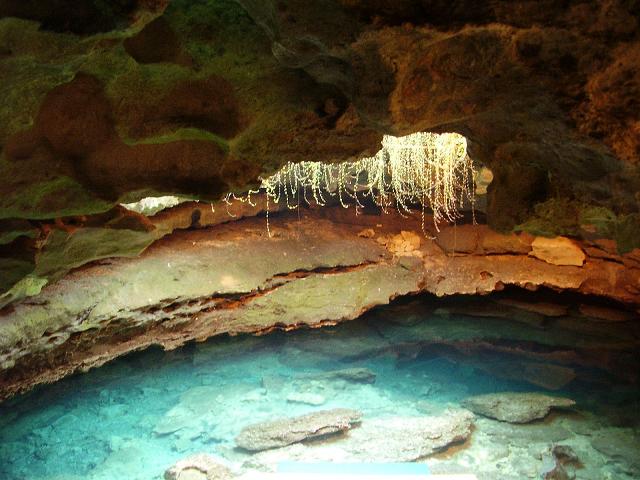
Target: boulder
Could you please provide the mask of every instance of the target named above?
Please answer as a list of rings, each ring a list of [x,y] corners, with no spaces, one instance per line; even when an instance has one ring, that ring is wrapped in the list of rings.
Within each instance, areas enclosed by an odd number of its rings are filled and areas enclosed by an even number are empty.
[[[373,458],[380,462],[411,462],[431,455],[442,450],[453,444],[464,442],[472,434],[474,414],[465,409],[455,409],[438,416],[381,418],[363,423],[362,427],[350,433],[345,449],[349,452],[349,457],[354,460],[361,458]]]
[[[562,266],[582,266],[585,260],[586,256],[582,249],[575,242],[568,238],[559,236],[554,238],[536,237],[532,243],[532,251],[528,254],[550,264]]]
[[[229,480],[236,477],[227,467],[223,465],[214,457],[204,453],[193,455],[181,460],[165,471],[164,480]]]
[[[319,411],[297,417],[280,419],[273,421],[263,422],[245,427],[235,439],[237,446],[246,450],[258,451],[281,447],[306,440],[340,432],[350,429],[356,424],[360,423],[361,412],[348,409],[339,408],[337,409]]]
[[[552,408],[567,408],[575,405],[575,401],[567,398],[550,396],[538,393],[522,393],[507,392],[501,393],[480,395],[467,398],[463,402],[464,406],[475,413],[501,421],[512,423],[525,423],[544,418]]]
[[[244,466],[264,470],[283,461],[310,462],[344,462],[348,463],[363,462],[411,462],[445,450],[450,446],[467,440],[473,430],[474,415],[466,409],[451,409],[439,415],[427,416],[399,416],[381,417],[364,421],[360,427],[330,444],[317,442],[295,444],[282,448],[265,451],[253,455]]]

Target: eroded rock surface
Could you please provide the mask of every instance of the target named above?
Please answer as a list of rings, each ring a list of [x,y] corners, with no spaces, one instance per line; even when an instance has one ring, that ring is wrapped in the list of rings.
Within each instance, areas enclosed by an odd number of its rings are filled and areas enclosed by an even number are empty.
[[[393,416],[371,419],[363,419],[361,426],[350,431],[344,436],[329,445],[325,445],[321,442],[314,444],[300,444],[259,453],[246,462],[249,466],[268,469],[280,461],[325,461],[358,462],[374,459],[380,462],[409,462],[428,457],[453,445],[464,442],[471,435],[473,426],[473,414],[465,409],[447,410],[441,415],[405,417]]]
[[[575,401],[567,398],[555,397],[537,393],[516,393],[506,392],[501,393],[481,395],[467,398],[463,403],[465,407],[476,413],[505,422],[514,423],[526,423],[544,418],[549,413],[552,408],[567,408],[575,405]]]
[[[297,417],[265,422],[245,427],[236,438],[236,444],[243,449],[251,451],[261,451],[285,446],[303,441],[346,431],[360,423],[362,414],[356,410],[342,409],[335,409],[315,412]]]
[[[491,233],[493,249],[502,237],[504,254],[483,255],[483,239],[489,230],[484,227],[468,227],[477,240],[475,249],[447,254],[437,243],[426,238],[408,256],[385,247],[387,241],[412,225],[416,236],[421,229],[420,219],[403,218],[398,215],[358,215],[340,208],[282,215],[271,219],[272,238],[268,237],[263,218],[249,218],[207,229],[177,232],[158,241],[139,258],[104,260],[75,271],[43,290],[36,303],[26,299],[0,311],[0,354],[2,398],[37,384],[52,381],[69,373],[99,365],[127,352],[158,344],[170,350],[190,340],[202,340],[221,333],[266,332],[275,328],[290,329],[305,325],[318,326],[355,318],[375,306],[387,304],[394,297],[423,291],[439,295],[490,293],[512,285],[534,290],[542,286],[607,297],[629,306],[619,316],[637,317],[635,310],[640,304],[640,263],[635,252],[610,258],[588,257],[582,267],[553,265],[520,252],[520,236]],[[526,321],[542,326],[548,306],[529,313]],[[553,380],[542,380],[546,386],[570,378],[570,372],[556,372]],[[504,305],[489,315],[501,317],[517,307]],[[560,321],[575,331],[578,320],[559,316]],[[357,236],[365,227],[374,230],[374,238]],[[178,211],[190,215],[190,211],[179,205]],[[530,369],[533,379],[541,370]],[[583,321],[583,328],[596,328]],[[516,251],[507,250],[516,242]]]

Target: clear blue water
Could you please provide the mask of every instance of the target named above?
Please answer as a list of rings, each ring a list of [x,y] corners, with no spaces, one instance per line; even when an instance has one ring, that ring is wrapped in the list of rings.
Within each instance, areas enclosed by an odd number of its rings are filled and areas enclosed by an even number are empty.
[[[385,323],[385,316],[405,316],[390,309],[384,313],[329,328],[272,334],[262,337],[221,337],[170,352],[153,349],[124,357],[105,366],[37,390],[0,406],[0,480],[13,480],[138,478],[159,479],[167,467],[192,453],[209,452],[241,464],[243,457],[234,450],[233,439],[244,426],[260,421],[336,407],[358,408],[367,416],[435,414],[471,395],[494,392],[543,390],[530,384],[496,377],[478,368],[477,358],[465,361],[464,355],[454,354],[446,347],[430,344],[436,335],[432,329],[429,338],[415,338],[415,322],[443,322],[427,316],[407,322]],[[566,394],[578,400],[584,412],[594,411],[607,399],[612,402],[611,385],[594,380],[601,374],[594,370],[587,383],[575,381],[558,394]],[[376,375],[375,383],[362,383],[326,376],[332,372],[356,367],[368,369]],[[637,389],[622,387],[619,402],[637,402]],[[492,356],[490,362],[511,362],[511,356]],[[458,317],[457,322],[483,322],[487,319]],[[610,428],[598,417],[598,428]],[[304,400],[318,405],[298,402],[301,393]],[[533,328],[519,323],[518,329]],[[444,326],[441,337],[448,335]],[[601,385],[600,393],[593,385]]]

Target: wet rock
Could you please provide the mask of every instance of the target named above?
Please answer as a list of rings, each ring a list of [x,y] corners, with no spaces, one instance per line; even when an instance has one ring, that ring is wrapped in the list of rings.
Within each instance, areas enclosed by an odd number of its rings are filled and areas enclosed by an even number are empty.
[[[463,409],[448,410],[441,415],[425,416],[394,416],[365,420],[360,427],[350,431],[347,435],[331,442],[316,442],[292,445],[282,448],[261,452],[253,456],[245,466],[262,469],[268,469],[273,465],[283,461],[316,462],[320,461],[369,462],[373,459],[379,462],[408,462],[417,460],[445,450],[451,445],[458,444],[469,438],[473,429],[473,413]]]
[[[568,238],[564,237],[547,238],[543,237],[537,237],[532,243],[532,251],[530,255],[553,265],[566,266],[572,265],[575,266],[582,266],[586,257],[583,251],[575,242]]]
[[[506,392],[501,393],[481,395],[467,398],[463,401],[463,405],[475,413],[506,422],[513,423],[525,423],[544,418],[552,408],[566,408],[576,405],[574,401],[570,399],[559,397],[554,397],[537,393],[518,393]]]
[[[235,478],[234,474],[225,466],[220,464],[219,460],[212,456],[204,453],[199,453],[181,460],[164,472],[164,480],[229,480]]]
[[[356,367],[354,368],[350,368],[337,370],[318,375],[314,375],[307,377],[313,379],[330,381],[341,380],[353,383],[371,384],[376,382],[376,374],[367,368],[362,368]]]
[[[633,320],[639,317],[630,312],[596,305],[580,304],[579,309],[581,314],[597,320],[609,322],[624,322]]]
[[[193,388],[181,395],[179,403],[168,411],[156,424],[154,428],[154,433],[159,436],[166,435],[188,428],[197,428],[208,413],[215,411],[215,400],[216,396],[219,392],[216,388],[207,386],[202,386]]]
[[[582,465],[572,447],[565,445],[554,445],[551,449],[544,454],[542,458],[543,462],[543,466],[541,472],[541,478],[544,480],[570,480],[576,478],[574,469]]]
[[[345,448],[353,458],[364,457],[374,458],[378,461],[385,462],[410,462],[426,457],[444,449],[453,444],[465,441],[471,433],[473,425],[473,414],[467,410],[460,409],[449,411],[443,415],[437,416],[415,417],[396,417],[384,418],[363,422],[362,427],[351,432]]]
[[[258,451],[281,447],[306,440],[340,432],[351,429],[355,425],[360,423],[361,413],[354,410],[338,408],[338,409],[319,411],[298,417],[281,419],[252,425],[245,427],[236,438],[236,445],[249,451]]]
[[[630,429],[618,428],[613,429],[606,429],[599,432],[597,436],[590,441],[593,448],[607,456],[612,460],[618,463],[628,473],[636,474],[640,473],[640,457],[637,455],[640,450],[640,437]]]

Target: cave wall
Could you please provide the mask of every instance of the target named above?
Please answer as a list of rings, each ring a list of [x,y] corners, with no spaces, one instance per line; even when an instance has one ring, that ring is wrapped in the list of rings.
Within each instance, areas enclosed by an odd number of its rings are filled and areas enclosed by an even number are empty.
[[[195,199],[216,200],[229,191],[244,191],[288,161],[341,161],[376,152],[383,133],[400,135],[421,130],[459,132],[468,138],[471,157],[494,173],[488,192],[486,220],[494,230],[527,232],[544,236],[567,235],[589,241],[609,239],[618,255],[640,247],[639,197],[640,185],[640,48],[638,3],[630,0],[584,1],[470,1],[248,0],[124,0],[116,2],[57,0],[44,9],[41,2],[7,0],[0,5],[0,222],[0,291],[0,306],[34,294],[72,269],[102,258],[137,255],[168,232],[142,216],[125,211],[117,205],[150,195],[179,194]]]

